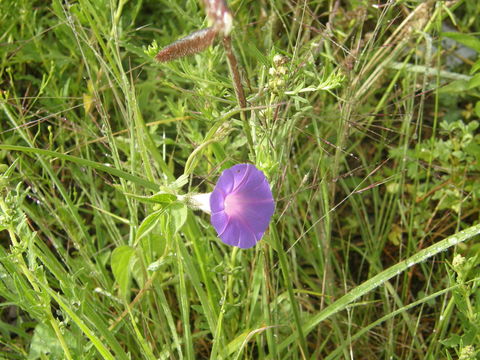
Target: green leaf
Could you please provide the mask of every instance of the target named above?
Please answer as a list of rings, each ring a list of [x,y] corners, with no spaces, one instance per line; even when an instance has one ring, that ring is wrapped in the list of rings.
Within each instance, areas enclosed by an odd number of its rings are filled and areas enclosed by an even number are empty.
[[[188,213],[187,208],[184,204],[178,203],[176,203],[169,208],[170,216],[170,228],[172,232],[172,235],[176,234],[186,222],[187,216]]]
[[[480,144],[479,144],[472,142],[471,141],[464,149],[465,153],[466,153],[475,157],[476,158],[480,158]]]
[[[115,279],[119,285],[120,293],[122,296],[127,297],[129,290],[129,286],[131,275],[130,267],[132,259],[135,253],[135,249],[129,246],[124,245],[117,248],[112,252],[111,263],[112,271]]]
[[[169,185],[169,188],[175,189],[179,189],[181,188],[188,183],[189,178],[188,175],[182,174],[184,175],[179,176],[174,182]]]
[[[441,34],[442,36],[447,37],[464,45],[480,53],[480,41],[477,36],[455,32],[445,32]]]
[[[249,336],[250,334],[250,338],[255,332],[251,329],[247,329],[247,330],[243,332],[230,342],[227,346],[226,353],[229,355],[233,354],[234,352],[238,352],[248,341],[249,340]]]
[[[165,211],[165,209],[160,209],[149,215],[143,220],[138,229],[136,236],[135,244],[136,244],[145,236],[151,232],[158,223],[161,217]]]
[[[158,193],[151,196],[142,196],[134,194],[126,193],[124,195],[135,199],[139,201],[144,203],[157,204],[169,204],[175,201],[176,200],[176,196],[172,194],[168,193]]]
[[[176,196],[172,194],[164,193],[158,193],[160,194],[156,194],[150,197],[150,199],[156,203],[161,204],[169,204],[175,201],[176,200]]]
[[[450,83],[445,86],[444,86],[439,89],[439,93],[445,94],[454,93],[459,93],[468,90],[468,87],[469,81],[463,80],[455,80]]]
[[[167,263],[168,261],[168,259],[166,258],[161,258],[156,261],[149,264],[147,268],[148,271],[150,271],[154,272],[159,270],[161,266]]]
[[[473,74],[480,70],[480,60],[477,60],[472,66],[470,70],[470,74]]]
[[[33,360],[40,359],[44,356],[48,356],[48,358],[53,359],[62,359],[64,354],[63,350],[60,343],[53,330],[46,324],[40,323],[35,328],[34,332],[30,346],[30,350],[28,358],[29,360]]]
[[[477,87],[480,86],[480,73],[475,75],[468,81],[468,88],[469,90]]]
[[[459,345],[461,340],[461,338],[459,335],[455,334],[444,340],[440,340],[440,341],[444,346],[449,347],[454,347]]]
[[[266,67],[268,68],[272,64],[270,62],[260,50],[252,43],[248,48],[249,51],[253,58],[255,58],[255,60],[261,63]]]
[[[474,325],[475,324],[466,324],[466,327],[467,329],[467,326],[470,327],[468,330],[466,329],[465,332],[463,336],[462,337],[462,341],[463,345],[473,345],[475,344],[475,340],[478,332]]]

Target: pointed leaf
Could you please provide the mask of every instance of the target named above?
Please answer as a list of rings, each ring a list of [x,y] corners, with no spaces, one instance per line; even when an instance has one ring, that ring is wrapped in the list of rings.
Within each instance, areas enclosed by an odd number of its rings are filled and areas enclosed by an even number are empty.
[[[465,34],[457,32],[445,32],[441,34],[442,36],[447,37],[460,43],[474,50],[479,53],[480,53],[480,39],[476,36],[468,34]]]
[[[127,297],[129,290],[129,286],[131,275],[131,262],[133,257],[135,253],[135,249],[132,247],[124,245],[117,248],[112,252],[111,263],[112,271],[116,281],[119,284],[119,288],[121,296]]]
[[[160,209],[149,215],[143,220],[138,229],[136,236],[135,244],[145,236],[151,232],[157,225],[161,217],[164,213],[166,209]]]

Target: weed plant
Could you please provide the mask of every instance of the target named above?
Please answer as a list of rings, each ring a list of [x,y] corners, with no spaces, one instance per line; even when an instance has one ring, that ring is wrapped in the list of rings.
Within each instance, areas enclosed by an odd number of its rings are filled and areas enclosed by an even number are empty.
[[[151,54],[174,41],[208,25],[202,1],[194,0],[49,0],[3,0],[0,9],[0,359],[479,359],[480,346],[479,237],[480,107],[480,4],[474,0],[443,1],[231,0],[228,4],[234,16],[232,38],[247,102],[247,111],[240,110],[222,42],[217,40],[202,53],[160,64]],[[210,192],[222,170],[238,163],[253,163],[269,177],[277,207],[267,234],[253,249],[243,250],[224,245],[216,236],[208,216],[177,201],[177,195]]]

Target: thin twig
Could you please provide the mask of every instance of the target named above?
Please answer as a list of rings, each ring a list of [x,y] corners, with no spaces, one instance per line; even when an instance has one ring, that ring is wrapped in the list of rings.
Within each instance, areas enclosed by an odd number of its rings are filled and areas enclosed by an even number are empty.
[[[134,299],[122,313],[109,327],[109,331],[112,331],[123,319],[133,308],[134,306],[143,296],[151,287],[156,277],[157,273],[158,272],[155,272],[150,279],[148,279],[144,286],[139,292]]]

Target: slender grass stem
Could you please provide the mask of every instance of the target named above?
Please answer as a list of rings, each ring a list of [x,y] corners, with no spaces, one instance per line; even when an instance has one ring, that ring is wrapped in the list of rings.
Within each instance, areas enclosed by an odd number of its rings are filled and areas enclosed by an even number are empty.
[[[396,264],[369,279],[360,285],[356,287],[308,320],[303,326],[303,332],[306,334],[310,333],[317,325],[334,314],[343,310],[357,299],[382,285],[390,279],[401,274],[401,273],[414,265],[421,263],[434,256],[475,236],[480,235],[480,224],[470,227],[437,243],[434,244],[425,249],[419,251],[407,259]],[[295,336],[291,336],[279,345],[282,349],[297,338]]]

